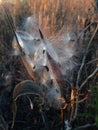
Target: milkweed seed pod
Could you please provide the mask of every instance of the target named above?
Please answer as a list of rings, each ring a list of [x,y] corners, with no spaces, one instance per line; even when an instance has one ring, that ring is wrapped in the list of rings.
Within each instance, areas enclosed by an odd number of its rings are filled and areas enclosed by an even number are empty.
[[[28,18],[27,19],[24,25],[24,30],[22,30],[16,31],[16,35],[19,43],[19,47],[18,45],[16,41],[14,40],[12,44],[14,50],[20,55],[25,67],[32,78],[36,82],[41,84],[44,85],[45,88],[44,88],[48,102],[51,104],[54,102],[55,102],[55,106],[57,106],[57,104],[60,104],[62,98],[61,85],[60,80],[63,81],[64,76],[67,76],[67,73],[72,70],[77,63],[76,62],[73,57],[75,57],[77,53],[76,52],[76,44],[77,44],[76,40],[76,36],[72,31],[70,27],[64,34],[58,35],[53,39],[52,40],[48,39],[44,39],[44,37],[41,31],[38,26],[39,25],[34,23],[36,22],[32,22],[33,18],[32,16]]]

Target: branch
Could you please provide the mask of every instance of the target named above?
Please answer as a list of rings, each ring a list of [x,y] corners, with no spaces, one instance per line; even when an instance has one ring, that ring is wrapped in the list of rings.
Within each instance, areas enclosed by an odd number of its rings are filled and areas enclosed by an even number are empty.
[[[79,35],[77,39],[76,38],[76,42],[77,42],[85,31],[88,30],[89,27],[95,24],[98,24],[98,22],[93,22],[91,23],[85,27]]]
[[[92,123],[94,124],[87,124],[76,128],[73,130],[82,130],[89,127],[96,126],[96,123]]]
[[[77,115],[78,105],[79,103],[83,102],[88,99],[88,96],[84,97],[84,98],[80,100],[79,101],[77,96],[76,101],[74,101],[74,104],[76,104],[75,112],[74,110],[73,107],[71,112],[70,121],[71,121],[75,119]]]
[[[79,90],[81,90],[85,84],[86,84],[88,80],[92,78],[98,71],[98,66],[93,72],[93,73],[86,78],[86,79],[81,85]]]
[[[95,59],[87,63],[88,65],[98,61],[98,58]]]
[[[76,82],[76,86],[78,86],[80,77],[83,67],[84,66],[87,54],[92,41],[98,29],[98,23],[97,26],[88,44],[86,51],[86,53],[83,58],[82,61],[80,68],[78,72],[77,81]]]
[[[97,67],[92,74],[88,76],[86,80],[82,83],[79,89],[80,91],[82,89],[85,84],[86,84],[88,80],[94,76],[97,72],[98,71],[98,67]],[[79,101],[77,96],[76,100],[76,104],[75,113],[73,119],[74,120],[75,119],[77,115],[78,105],[81,101],[82,102],[88,98],[86,97],[82,100]]]
[[[86,97],[80,100],[77,100],[79,101],[74,103],[78,104],[88,99],[88,96],[86,96]]]
[[[80,76],[85,63],[86,57],[91,44],[96,33],[98,29],[98,24],[97,22],[97,26],[88,44],[86,51],[86,53],[83,58],[82,61],[80,68],[78,72],[76,83],[76,88],[79,84]],[[81,90],[85,83],[92,77],[93,77],[93,75],[98,71],[98,67],[88,78],[84,81],[82,85],[81,85],[79,90]],[[78,103],[76,103],[75,113],[73,119],[75,119],[77,115],[78,107]],[[88,26],[89,27],[93,24],[91,24],[87,26],[87,28],[84,29],[88,29]],[[76,102],[78,102],[78,96],[76,99]],[[77,95],[79,93],[78,89],[77,91]],[[84,31],[84,30],[83,29],[83,31]]]

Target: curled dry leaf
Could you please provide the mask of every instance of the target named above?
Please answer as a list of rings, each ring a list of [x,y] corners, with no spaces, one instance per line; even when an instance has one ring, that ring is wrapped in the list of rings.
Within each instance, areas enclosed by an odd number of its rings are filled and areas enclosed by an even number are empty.
[[[21,96],[30,94],[33,95],[31,94],[36,95],[42,98],[43,93],[42,90],[41,86],[35,83],[34,81],[30,80],[26,80],[24,81],[23,81],[16,85],[13,92],[13,100],[15,101]]]
[[[13,92],[13,105],[12,105],[13,119],[11,129],[14,127],[14,123],[17,111],[17,107],[16,100],[20,97],[26,95],[34,95],[40,97],[38,98],[42,100],[41,101],[40,105],[42,105],[44,102],[43,93],[40,85],[36,84],[34,81],[30,80],[27,80],[23,81],[16,85]]]

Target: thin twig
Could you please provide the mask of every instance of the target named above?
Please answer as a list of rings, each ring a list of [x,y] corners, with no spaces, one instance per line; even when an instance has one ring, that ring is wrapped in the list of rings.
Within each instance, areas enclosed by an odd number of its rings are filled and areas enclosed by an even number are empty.
[[[87,55],[89,49],[95,35],[98,29],[98,24],[97,22],[97,26],[88,44],[86,51],[86,53],[83,58],[82,61],[80,68],[78,72],[78,74],[76,82],[76,87],[79,86],[79,82],[82,70],[84,66]],[[73,119],[75,119],[77,115],[78,108],[78,104],[76,104],[75,113]],[[76,102],[78,102],[78,96],[76,99]],[[78,89],[77,91],[77,95],[79,93]],[[90,77],[91,77],[91,76],[90,75]],[[87,81],[88,81],[88,80],[87,79]],[[80,88],[81,88],[81,87],[80,86]]]
[[[95,24],[98,24],[98,22],[93,22],[91,23],[85,27],[79,35],[75,42],[77,42],[85,31],[88,30],[89,27]]]
[[[80,100],[77,100],[79,101],[74,103],[78,104],[88,99],[88,96],[86,96],[86,97]]]
[[[85,84],[86,84],[88,80],[94,76],[98,71],[98,66],[93,72],[93,73],[89,75],[86,79],[81,85],[79,89],[80,91],[82,89]]]
[[[76,128],[73,130],[82,130],[89,127],[96,126],[96,123],[92,123],[94,124],[87,124]]]
[[[72,106],[71,115],[70,117],[70,121],[74,120],[77,114],[77,110],[75,114],[74,113],[74,106]],[[78,96],[77,94],[76,102],[75,100],[73,105],[75,105],[76,103],[76,105],[82,102],[83,102],[88,99],[88,96],[87,96],[80,100],[77,100]],[[73,101],[74,100],[70,101],[73,102]],[[78,107],[77,106],[77,108],[78,108]],[[74,115],[74,116],[73,117],[73,115]]]
[[[73,120],[76,118],[78,109],[78,103],[76,103],[75,112],[74,113]],[[76,96],[76,102],[78,102],[78,96]],[[77,94],[75,95],[78,95],[78,91],[77,89]]]
[[[82,61],[80,68],[78,72],[77,80],[76,85],[77,87],[79,82],[79,81],[82,70],[85,63],[86,58],[89,48],[94,37],[98,29],[98,23],[97,26],[88,44],[86,51],[86,53],[83,58]]]
[[[61,113],[62,123],[62,130],[65,130],[65,110],[63,109],[61,109]]]
[[[98,58],[95,59],[87,63],[87,65],[91,64],[98,61]]]
[[[70,121],[72,121],[74,113],[75,101],[75,93],[73,89],[72,88],[71,95],[71,102],[70,100],[71,104],[71,110]]]

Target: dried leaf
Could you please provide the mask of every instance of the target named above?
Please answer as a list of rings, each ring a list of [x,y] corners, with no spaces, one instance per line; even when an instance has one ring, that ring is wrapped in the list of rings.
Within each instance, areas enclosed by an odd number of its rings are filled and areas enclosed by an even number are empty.
[[[23,81],[16,85],[14,89],[13,96],[13,100],[15,100],[15,101],[21,96],[31,94],[38,95],[36,96],[42,97],[43,94],[41,86],[40,86],[33,81],[31,80],[27,80]]]
[[[33,109],[33,104],[31,99],[27,96],[28,99],[30,103],[30,107],[32,111]]]
[[[26,80],[24,81],[23,81],[16,85],[13,92],[13,104],[12,108],[13,114],[13,119],[11,128],[15,127],[14,126],[15,119],[17,111],[17,109],[16,100],[20,97],[24,95],[30,95],[28,94],[32,95],[35,95],[39,97],[40,100],[41,98],[41,103],[42,105],[44,101],[43,98],[42,93],[43,95],[42,90],[41,86],[40,86],[33,81],[31,80]],[[32,104],[31,103],[31,99],[30,102],[31,106]],[[33,110],[33,105],[32,108]]]
[[[12,126],[11,124],[11,128],[12,130],[14,126],[15,116],[16,118],[17,108],[16,101],[13,101],[12,107],[13,117]]]

